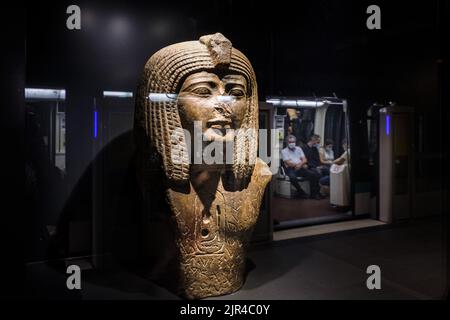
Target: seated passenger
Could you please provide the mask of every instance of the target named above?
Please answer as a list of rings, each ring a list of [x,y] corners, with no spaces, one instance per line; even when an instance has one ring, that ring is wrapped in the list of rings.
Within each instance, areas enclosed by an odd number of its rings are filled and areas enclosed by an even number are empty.
[[[282,150],[282,158],[284,165],[286,169],[286,173],[289,177],[292,184],[296,189],[299,194],[301,198],[306,198],[307,194],[303,191],[297,180],[297,177],[305,177],[309,181],[311,193],[310,197],[317,200],[323,199],[319,192],[319,184],[320,174],[316,170],[312,170],[308,168],[307,161],[305,155],[300,147],[296,146],[296,137],[292,135],[288,135],[287,140],[289,146]]]
[[[329,186],[330,184],[330,176],[328,175],[329,176],[324,176],[320,178],[319,182],[320,186]]]
[[[330,163],[331,166],[331,164],[335,164],[340,165],[347,164],[349,151],[345,138],[342,142],[342,146],[344,150],[344,153],[337,159],[331,161],[330,160],[330,156],[327,160],[321,153],[321,160],[323,164],[325,162],[322,159],[330,161]],[[319,180],[319,184],[322,186],[328,186],[330,185],[330,181],[329,174],[328,176],[324,176]],[[328,139],[326,145],[325,143],[325,148],[330,145],[327,143],[331,142],[331,148],[332,146],[332,141]],[[333,157],[334,159],[334,155],[333,153]]]
[[[323,166],[330,167],[335,159],[334,155],[333,146],[333,140],[329,139],[328,138],[325,142],[324,146],[319,149],[320,161]]]
[[[317,171],[321,177],[329,175],[329,167],[322,165],[319,153],[320,141],[321,139],[319,135],[313,134],[309,139],[306,145],[302,149],[306,157],[308,164],[309,169]]]
[[[348,149],[348,144],[346,139],[345,138],[342,142],[342,145],[344,152],[339,158],[334,160],[333,163],[334,164],[340,165],[347,164],[348,162],[348,158],[350,151],[350,149]]]

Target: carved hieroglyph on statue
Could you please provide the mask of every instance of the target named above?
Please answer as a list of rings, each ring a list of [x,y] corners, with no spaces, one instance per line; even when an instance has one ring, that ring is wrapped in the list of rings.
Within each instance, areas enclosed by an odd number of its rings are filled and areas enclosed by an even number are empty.
[[[154,211],[167,211],[173,231],[176,251],[177,293],[191,299],[227,294],[236,291],[243,285],[246,259],[246,246],[259,214],[260,206],[266,185],[271,180],[271,173],[266,163],[257,158],[258,99],[256,78],[252,66],[244,54],[232,47],[231,42],[219,33],[202,37],[197,41],[182,42],[163,48],[152,56],[146,64],[138,91],[135,114],[135,133],[138,151],[138,175],[145,200],[154,202],[149,206]],[[212,143],[223,142],[223,148],[213,156],[224,161],[209,162],[202,158],[198,161],[199,152],[204,154]],[[154,199],[159,190],[163,190],[164,201]],[[200,146],[194,146],[200,131]]]

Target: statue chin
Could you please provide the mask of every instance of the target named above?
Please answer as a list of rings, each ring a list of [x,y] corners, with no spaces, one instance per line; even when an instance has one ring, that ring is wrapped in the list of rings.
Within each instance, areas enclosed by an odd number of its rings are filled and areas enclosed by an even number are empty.
[[[138,91],[135,114],[135,132],[137,148],[138,177],[142,190],[145,212],[148,216],[156,214],[168,232],[154,222],[145,226],[148,240],[159,243],[162,258],[155,262],[165,279],[157,282],[165,285],[180,295],[189,299],[196,299],[233,293],[241,288],[244,282],[246,266],[246,247],[259,214],[260,206],[266,185],[271,180],[271,173],[266,163],[256,158],[257,148],[257,137],[235,134],[231,127],[257,130],[258,111],[256,78],[250,62],[241,52],[233,48],[231,42],[222,35],[218,33],[201,37],[199,41],[192,41],[175,44],[160,50],[151,57],[146,64]],[[189,155],[185,135],[178,130],[191,120],[200,118],[209,124],[202,136],[207,145],[213,142],[233,142],[232,164],[189,164]],[[147,99],[150,93],[178,94],[179,101],[155,102]],[[172,161],[174,155],[180,161]],[[218,103],[215,97],[222,97]],[[227,93],[224,88],[231,88]]]

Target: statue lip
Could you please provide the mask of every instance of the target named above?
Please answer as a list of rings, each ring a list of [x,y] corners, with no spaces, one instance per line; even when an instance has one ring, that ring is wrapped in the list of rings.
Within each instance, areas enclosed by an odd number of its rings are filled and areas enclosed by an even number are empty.
[[[207,122],[207,129],[205,133],[209,138],[208,141],[213,140],[218,141],[222,139],[227,139],[232,137],[233,135],[232,129],[231,124],[232,126],[232,121],[223,117],[217,117],[213,119],[212,119]]]
[[[224,129],[231,129],[231,127],[232,121],[228,119],[222,118],[216,118],[211,120],[210,120],[207,122],[208,128],[223,130]]]

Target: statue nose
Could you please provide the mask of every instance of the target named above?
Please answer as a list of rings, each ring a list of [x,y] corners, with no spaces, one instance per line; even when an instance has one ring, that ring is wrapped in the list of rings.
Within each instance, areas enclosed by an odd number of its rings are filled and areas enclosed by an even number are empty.
[[[231,118],[232,112],[232,111],[229,105],[228,104],[219,102],[214,107],[214,108],[217,112],[218,113],[222,116],[226,118]]]

